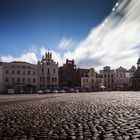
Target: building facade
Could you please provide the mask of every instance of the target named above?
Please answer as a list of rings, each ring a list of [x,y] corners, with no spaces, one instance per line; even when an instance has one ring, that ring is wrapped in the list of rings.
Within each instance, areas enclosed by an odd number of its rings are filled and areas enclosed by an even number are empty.
[[[128,90],[128,86],[129,80],[127,76],[127,69],[124,68],[120,66],[120,67],[116,69],[115,76],[115,90],[119,91]]]
[[[140,59],[139,57],[137,64],[137,69],[134,73],[132,79],[132,86],[133,90],[138,91],[140,91]]]
[[[38,88],[38,76],[37,65],[32,64],[24,62],[14,61],[16,62],[4,63],[3,64],[3,90],[6,91],[9,89],[14,89],[16,93],[29,92],[36,91]]]
[[[105,90],[104,81],[103,75],[101,74],[96,73],[96,81],[97,87],[97,91],[101,91]]]
[[[0,93],[4,92],[3,91],[3,63],[1,61],[0,66]]]
[[[132,86],[132,79],[134,75],[135,70],[136,72],[136,68],[137,67],[133,66],[127,71],[128,85],[128,90],[132,90],[133,89]]]
[[[114,70],[110,69],[110,67],[108,66],[106,66],[102,69],[104,70],[100,70],[100,74],[101,74],[104,80],[104,85],[107,91],[108,90],[115,90],[115,74]]]
[[[97,90],[97,86],[96,73],[94,68],[90,68],[88,72],[89,73],[83,73],[82,77],[81,78],[81,89],[83,89],[89,91],[96,91]]]
[[[45,90],[50,89],[54,89],[58,88],[58,63],[55,62],[52,58],[52,53],[46,52],[44,57],[43,57],[41,61],[38,62],[38,77],[39,85],[39,89]]]
[[[64,63],[62,67],[59,67],[59,87],[62,88],[73,88],[80,87],[80,83],[79,79],[78,68],[77,70],[75,63],[74,65],[74,60],[68,60],[67,58],[65,65]]]

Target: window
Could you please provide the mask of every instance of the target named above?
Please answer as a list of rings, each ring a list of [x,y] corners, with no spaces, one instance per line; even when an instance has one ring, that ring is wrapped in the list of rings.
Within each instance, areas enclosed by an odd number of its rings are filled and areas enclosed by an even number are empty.
[[[111,76],[113,79],[113,74]]]
[[[9,74],[9,70],[6,70],[6,74]]]
[[[30,71],[28,71],[28,75],[30,75]]]
[[[57,78],[55,76],[55,82],[57,82]]]
[[[44,68],[42,68],[42,73],[44,73]]]
[[[15,72],[16,71],[12,70],[12,74],[15,74]]]
[[[34,70],[33,75],[36,75],[36,72]]]
[[[15,82],[15,78],[12,78],[12,82]]]
[[[45,82],[45,77],[43,77],[43,82]]]
[[[20,71],[18,69],[17,74],[20,74]]]
[[[85,79],[83,79],[83,84],[85,81]]]
[[[86,79],[86,82],[88,82],[88,79]]]
[[[52,77],[52,82],[54,82],[54,77]]]
[[[17,68],[20,68],[22,66],[18,65],[17,64]]]
[[[22,68],[26,68],[26,66],[22,66]]]
[[[28,78],[28,82],[30,82],[30,78]]]
[[[113,78],[112,80],[112,84],[114,82]]]
[[[25,82],[25,78],[23,78],[22,81]]]
[[[34,84],[36,81],[36,79],[34,77],[33,80]]]
[[[42,77],[40,77],[40,82],[42,82]]]
[[[109,77],[110,77],[109,73],[108,76]]]
[[[7,76],[6,78],[6,82],[9,82],[9,78]]]
[[[106,74],[103,76],[106,77]]]
[[[24,69],[23,74],[25,74],[25,70]]]
[[[50,77],[48,75],[47,80],[49,83],[50,81]]]
[[[17,82],[20,82],[20,78],[17,78]]]
[[[48,67],[47,73],[50,74],[50,69]]]
[[[53,69],[53,73],[55,73],[55,69]]]

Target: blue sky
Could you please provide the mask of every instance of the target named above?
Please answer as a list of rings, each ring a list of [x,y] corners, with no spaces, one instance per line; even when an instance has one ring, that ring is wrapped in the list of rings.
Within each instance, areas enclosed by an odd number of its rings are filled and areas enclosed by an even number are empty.
[[[26,50],[33,45],[38,46],[45,46],[46,48],[58,50],[58,45],[60,41],[63,37],[72,39],[76,42],[78,42],[87,36],[90,31],[92,27],[97,26],[110,12],[116,1],[117,0],[0,0],[0,55],[6,55],[8,54],[18,56]]]
[[[37,60],[41,58],[45,51],[49,50],[53,53],[53,57],[61,66],[65,61],[67,59],[74,59],[76,64],[80,67],[90,68],[91,67],[101,68],[106,65],[109,65],[114,68],[121,66],[128,68],[136,64],[140,50],[138,46],[140,46],[140,16],[139,11],[140,5],[140,1],[136,0],[68,0],[0,0],[0,61],[26,61],[32,63],[37,63]]]

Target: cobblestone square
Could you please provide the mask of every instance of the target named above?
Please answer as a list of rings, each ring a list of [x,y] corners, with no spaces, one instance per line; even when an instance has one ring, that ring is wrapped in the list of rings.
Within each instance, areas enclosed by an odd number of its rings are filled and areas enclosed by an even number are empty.
[[[127,140],[131,139],[136,140],[140,139],[140,92],[94,92],[92,93],[74,93],[39,95],[0,95],[0,140],[11,140],[9,139],[18,140],[46,140],[65,139],[92,140],[103,140],[101,139],[110,140]]]

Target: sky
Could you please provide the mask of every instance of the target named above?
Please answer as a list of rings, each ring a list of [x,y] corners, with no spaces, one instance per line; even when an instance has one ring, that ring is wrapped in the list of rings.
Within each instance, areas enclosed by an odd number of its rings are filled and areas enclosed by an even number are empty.
[[[0,0],[0,61],[8,62],[15,61],[24,61],[32,63],[36,63],[47,50],[51,51],[53,56],[54,60],[59,62],[59,66],[63,64],[67,58],[70,59],[74,59],[77,66],[87,68],[93,67],[99,69],[100,69],[104,66],[108,65],[115,68],[122,66],[129,68],[133,65],[135,65],[139,55],[140,37],[140,17],[139,13],[140,5],[140,1],[136,0],[75,0]]]

